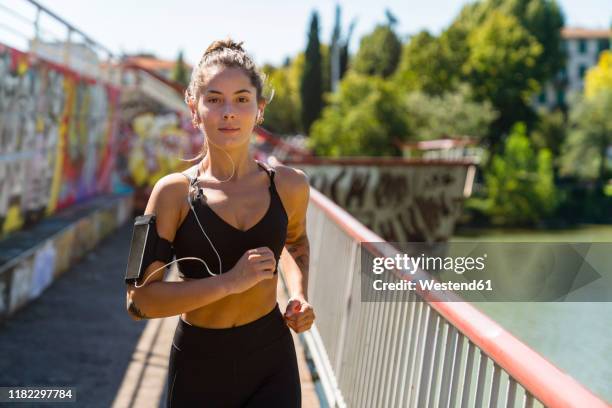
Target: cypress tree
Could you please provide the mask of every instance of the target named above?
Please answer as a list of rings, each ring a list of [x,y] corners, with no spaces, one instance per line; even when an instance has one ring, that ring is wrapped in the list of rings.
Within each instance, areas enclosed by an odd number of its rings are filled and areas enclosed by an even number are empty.
[[[349,62],[349,43],[357,20],[353,19],[349,27],[348,32],[342,46],[340,56],[340,79],[342,79],[348,68]]]
[[[183,58],[183,53],[184,52],[180,51],[172,72],[172,80],[179,83],[185,87],[188,85],[189,80],[187,70]]]
[[[323,106],[322,95],[323,90],[322,67],[322,59],[320,50],[319,33],[318,13],[314,11],[311,18],[307,47],[305,53],[304,67],[300,83],[300,94],[302,105],[302,123],[305,134],[308,134],[311,125],[319,116]]]

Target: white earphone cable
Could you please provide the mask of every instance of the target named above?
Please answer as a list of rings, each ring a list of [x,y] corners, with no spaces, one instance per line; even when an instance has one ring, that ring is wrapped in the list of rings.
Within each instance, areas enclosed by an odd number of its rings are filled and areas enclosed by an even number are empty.
[[[219,276],[222,272],[222,262],[219,254],[216,248],[202,226],[192,204],[191,195],[193,191],[192,188],[197,184],[199,171],[195,175],[194,183],[190,183],[190,190],[188,194],[187,199],[191,211],[193,212],[196,222],[213,249],[219,262],[219,274],[212,273],[205,261],[200,258],[194,257],[185,257],[174,260],[155,270],[146,278],[142,285],[137,285],[135,282],[135,288],[142,288],[150,278],[160,271],[176,262],[183,260],[197,260],[203,263],[208,273],[212,276]],[[222,183],[230,180],[233,176],[235,172],[235,164],[230,154],[228,153],[217,145],[208,140],[208,143],[211,143],[220,150],[224,152],[229,158],[232,164],[232,174],[226,179],[218,182]]]
[[[185,257],[183,258],[177,259],[159,268],[158,268],[149,275],[145,280],[142,285],[137,285],[136,283],[134,284],[135,288],[140,288],[146,285],[146,282],[153,276],[158,272],[162,270],[168,266],[176,262],[183,260],[197,260],[203,263],[208,271],[214,276],[216,276],[217,275],[211,273],[208,267],[205,262],[201,259],[196,257]]]

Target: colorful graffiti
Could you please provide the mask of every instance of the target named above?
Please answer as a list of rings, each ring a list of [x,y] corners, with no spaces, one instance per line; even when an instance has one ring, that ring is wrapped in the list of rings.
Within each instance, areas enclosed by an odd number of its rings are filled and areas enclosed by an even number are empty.
[[[44,217],[73,204],[102,193],[112,193],[116,154],[115,140],[118,128],[118,116],[119,90],[112,86],[82,76],[70,70],[0,44],[0,233],[4,235],[32,224]]]
[[[174,113],[162,115],[155,115],[151,113],[138,115],[132,122],[132,132],[129,147],[128,165],[129,173],[134,186],[140,187],[147,185],[152,185],[161,177],[180,167],[182,163],[181,158],[188,158],[197,153],[193,142],[190,137],[193,133],[188,133],[181,125],[179,116]]]
[[[354,216],[365,225],[389,242],[434,242],[445,241],[451,236],[457,219],[461,214],[466,182],[470,184],[473,174],[466,165],[423,164],[415,165],[406,164],[384,165],[373,163],[368,165],[350,164],[309,164],[285,162],[290,166],[302,169],[309,175],[311,185],[316,188]]]
[[[0,321],[13,313],[37,297],[55,280],[114,230],[125,223],[131,214],[132,204],[132,198],[130,194],[106,196],[102,205],[94,203],[90,204],[91,210],[73,223],[47,238],[38,242],[29,251],[23,251],[23,243],[11,241],[15,248],[15,256],[10,256],[10,262],[0,263]]]
[[[162,177],[170,173],[183,170],[192,165],[184,160],[196,157],[202,145],[203,137],[192,128],[191,123],[178,113],[174,112],[164,113],[157,113],[148,112],[140,114],[123,124],[122,138],[125,138],[120,148],[118,158],[119,163],[118,168],[122,180],[135,189],[135,209],[143,211],[153,185]]]

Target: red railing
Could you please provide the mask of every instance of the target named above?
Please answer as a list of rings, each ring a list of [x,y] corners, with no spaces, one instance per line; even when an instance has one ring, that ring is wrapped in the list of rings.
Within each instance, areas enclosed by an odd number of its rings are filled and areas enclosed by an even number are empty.
[[[469,304],[459,299],[452,293],[448,292],[441,296],[420,291],[419,294],[430,306],[499,366],[512,378],[544,405],[552,407],[610,407],[607,403],[596,396],[581,384],[509,333],[498,324]],[[330,220],[356,241],[362,242],[383,242],[384,240],[364,226],[353,217],[318,191],[311,189],[311,202],[325,213]],[[392,245],[378,245],[367,248],[377,255],[392,256],[398,251]],[[417,273],[409,279],[423,277]],[[452,298],[452,302],[441,301],[442,296],[448,300]],[[396,272],[398,277],[407,278]]]

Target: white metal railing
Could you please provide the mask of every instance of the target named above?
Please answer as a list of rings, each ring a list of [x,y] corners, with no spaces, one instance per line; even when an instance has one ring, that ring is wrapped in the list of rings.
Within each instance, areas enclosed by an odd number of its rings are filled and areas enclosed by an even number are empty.
[[[0,43],[37,56],[64,66],[93,79],[98,79],[117,85],[119,81],[119,76],[116,70],[112,70],[112,66],[116,61],[116,56],[108,49],[46,7],[34,0],[3,0],[0,4]]]
[[[311,200],[308,210],[308,230],[311,246],[309,298],[317,313],[317,321],[303,336],[315,364],[327,402],[333,407],[532,407],[536,406],[567,407],[608,407],[605,403],[473,307],[448,293],[444,298],[434,298],[432,294],[403,291],[400,299],[388,291],[379,291],[375,302],[362,302],[360,283],[360,242],[384,242],[380,238],[316,190],[311,189]],[[394,256],[398,251],[388,243],[364,248],[368,256]],[[418,272],[412,278],[424,278]]]
[[[189,108],[179,94],[174,89],[145,71],[141,70],[135,70],[132,74],[134,77],[131,84],[124,81],[124,90],[129,90],[131,86],[140,89],[144,94],[157,101],[163,101],[164,105],[172,109],[177,112],[180,112],[186,115],[190,114]]]

